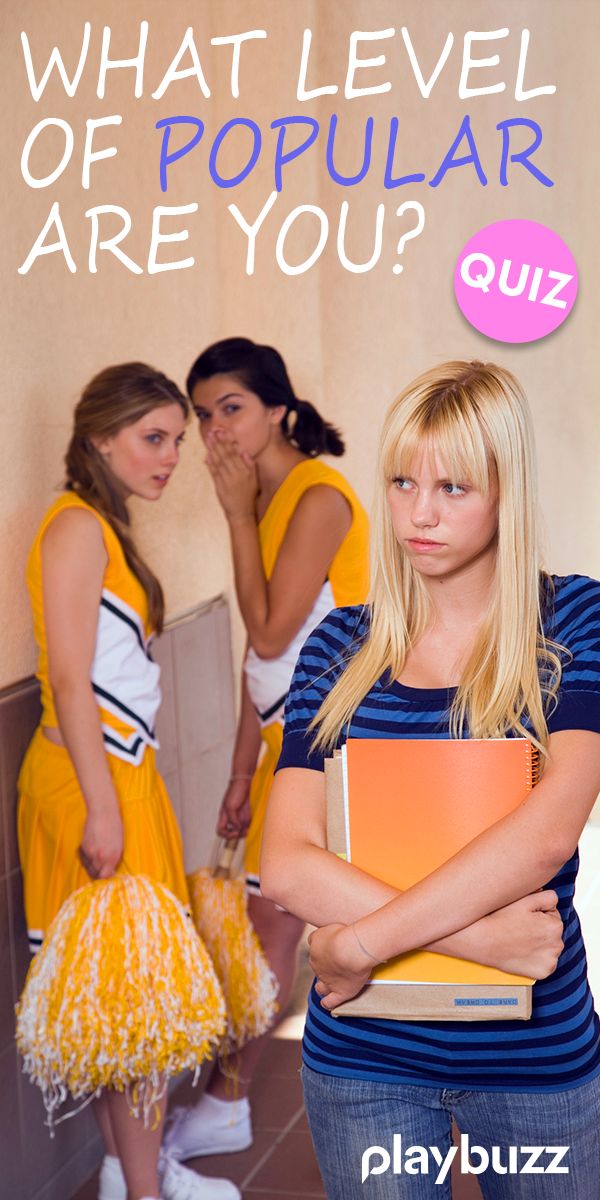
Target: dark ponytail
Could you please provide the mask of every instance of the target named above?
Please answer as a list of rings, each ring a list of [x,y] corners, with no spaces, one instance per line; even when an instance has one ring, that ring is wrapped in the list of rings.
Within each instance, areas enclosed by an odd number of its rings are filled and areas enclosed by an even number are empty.
[[[296,400],[295,412],[296,418],[290,430],[287,413],[282,426],[284,431],[290,441],[296,444],[301,451],[312,457],[325,453],[334,456],[342,456],[345,451],[345,445],[339,431],[333,426],[322,418],[316,409],[310,402],[302,400]]]
[[[255,394],[268,409],[283,406],[287,409],[282,422],[282,430],[286,438],[303,453],[311,457],[325,453],[336,457],[344,454],[345,446],[339,431],[332,425],[324,420],[312,403],[296,398],[283,358],[273,347],[257,344],[246,338],[234,337],[219,341],[208,347],[195,361],[189,373],[186,384],[190,397],[196,384],[219,374],[234,376],[249,391]]]

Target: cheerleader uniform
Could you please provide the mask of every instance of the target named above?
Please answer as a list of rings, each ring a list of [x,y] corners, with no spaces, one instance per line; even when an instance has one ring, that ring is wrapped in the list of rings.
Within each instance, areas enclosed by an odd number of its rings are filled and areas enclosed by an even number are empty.
[[[91,880],[77,856],[88,812],[68,750],[48,740],[42,727],[59,728],[48,672],[48,657],[43,605],[41,549],[44,534],[54,519],[67,509],[80,508],[92,513],[100,523],[107,559],[99,608],[95,651],[90,680],[98,705],[102,734],[123,823],[125,851],[118,869],[131,874],[143,874],[165,885],[187,907],[189,903],[179,828],[164,785],[156,768],[154,723],[161,696],[159,684],[160,668],[151,659],[147,598],[143,588],[128,566],[120,542],[107,521],[74,492],[64,492],[45,514],[28,557],[27,581],[33,612],[35,637],[40,652],[37,673],[41,688],[42,718],[23,762],[19,778],[18,842],[24,882],[25,910],[31,951],[39,949],[49,925],[70,893]]]
[[[261,726],[261,755],[251,783],[250,802],[252,817],[246,838],[244,859],[247,887],[251,893],[260,895],[259,872],[260,853],[267,802],[282,744],[284,706],[298,655],[309,634],[332,609],[341,605],[365,603],[368,587],[368,519],[360,501],[347,481],[339,472],[316,459],[308,459],[293,467],[276,492],[258,526],[262,564],[267,581],[271,578],[280,548],[290,521],[301,498],[308,489],[317,485],[326,485],[334,488],[346,498],[352,510],[352,524],[331,563],[328,573],[311,612],[286,649],[276,659],[263,659],[250,647],[244,665],[247,687]]]

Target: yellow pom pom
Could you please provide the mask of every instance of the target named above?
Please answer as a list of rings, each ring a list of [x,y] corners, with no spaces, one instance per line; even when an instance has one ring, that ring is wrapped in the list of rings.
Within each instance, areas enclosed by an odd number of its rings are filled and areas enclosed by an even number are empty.
[[[269,966],[247,912],[245,885],[242,879],[215,879],[207,869],[200,869],[188,878],[193,913],[197,928],[208,949],[224,993],[227,1013],[227,1031],[220,1052],[225,1058],[251,1039],[259,1036],[271,1026],[277,1009],[278,983]]]
[[[24,1058],[24,1069],[42,1090],[50,1126],[60,1105],[69,1093],[75,1100],[108,1087],[129,1092],[134,1113],[148,1118],[171,1076],[187,1068],[196,1068],[211,1054],[225,1027],[224,999],[209,957],[184,907],[165,887],[142,876],[119,875],[87,885],[71,895],[53,922],[40,951],[32,963],[17,1010],[17,1045]]]

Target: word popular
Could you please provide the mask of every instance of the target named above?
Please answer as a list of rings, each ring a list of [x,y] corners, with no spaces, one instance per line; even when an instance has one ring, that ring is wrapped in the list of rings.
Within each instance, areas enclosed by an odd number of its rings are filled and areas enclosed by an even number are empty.
[[[488,97],[503,93],[519,104],[554,96],[557,85],[543,81],[528,30],[503,28],[441,33],[433,53],[426,56],[407,27],[338,31],[338,55],[326,55],[322,32],[299,28],[295,58],[291,30],[284,31],[287,68],[276,91],[279,116],[260,122],[238,112],[222,124],[216,120],[227,75],[232,99],[251,97],[282,55],[276,32],[258,28],[208,37],[191,25],[174,33],[172,44],[153,45],[150,21],[114,30],[87,21],[75,47],[44,46],[43,33],[21,33],[24,70],[31,100],[43,106],[21,149],[21,176],[28,189],[45,191],[64,178],[70,197],[77,179],[84,193],[102,188],[102,203],[87,204],[75,229],[72,204],[64,211],[55,197],[39,232],[27,231],[29,250],[17,270],[26,276],[38,259],[57,254],[72,274],[80,268],[70,246],[87,242],[87,270],[96,274],[99,255],[136,275],[188,269],[197,263],[194,254],[181,255],[179,244],[188,240],[187,218],[194,218],[196,240],[207,222],[213,187],[228,195],[253,175],[264,198],[260,211],[250,216],[233,203],[226,207],[246,256],[246,274],[253,274],[257,234],[280,195],[305,179],[324,176],[348,195],[368,177],[382,195],[362,235],[363,213],[357,202],[353,220],[346,200],[328,210],[314,204],[279,204],[266,230],[277,267],[287,275],[300,275],[311,269],[330,245],[344,271],[363,274],[380,262],[384,246],[393,246],[391,270],[400,276],[405,244],[420,236],[425,226],[425,206],[407,190],[417,188],[421,197],[461,177],[480,187],[509,187],[514,175],[549,189],[555,183],[543,168],[541,124],[524,114],[500,119],[486,143],[468,111],[446,128],[433,120],[431,138],[425,129],[416,149],[411,138],[410,99],[429,102],[442,74],[462,103],[486,107]],[[190,203],[154,206],[149,222],[146,207],[140,220],[105,192],[107,177],[114,185],[115,165],[106,161],[133,155],[145,204],[151,193],[138,135],[133,138],[122,113],[112,107],[126,95],[129,116],[135,101],[163,102],[169,109],[151,112],[154,135],[151,165],[157,200],[171,189]],[[75,122],[45,108],[91,90],[113,110],[88,116],[83,130],[78,108]],[[302,107],[324,96],[337,96],[335,113],[321,122]],[[380,96],[397,91],[399,116],[382,111]],[[372,116],[353,103],[371,97]],[[149,81],[158,60],[161,74]]]

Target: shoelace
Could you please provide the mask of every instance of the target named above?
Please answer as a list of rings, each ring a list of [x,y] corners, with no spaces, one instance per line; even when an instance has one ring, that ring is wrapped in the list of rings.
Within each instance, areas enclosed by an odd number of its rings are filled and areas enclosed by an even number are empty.
[[[194,1195],[194,1182],[190,1175],[192,1173],[173,1158],[169,1158],[164,1160],[164,1169],[165,1177],[169,1173],[170,1177],[169,1181],[177,1185],[177,1200],[195,1200]]]

